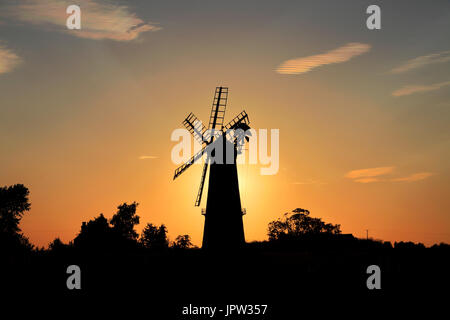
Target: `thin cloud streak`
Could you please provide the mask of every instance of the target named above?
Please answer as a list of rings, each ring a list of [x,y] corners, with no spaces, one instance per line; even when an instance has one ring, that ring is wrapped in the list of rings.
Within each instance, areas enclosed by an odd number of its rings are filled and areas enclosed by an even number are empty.
[[[423,180],[433,175],[433,173],[427,172],[420,172],[422,173],[417,173],[404,177],[392,179],[391,181],[398,182],[413,182]]]
[[[363,169],[353,170],[349,172],[345,175],[347,178],[354,179],[364,180],[364,182],[365,183],[370,182],[374,182],[367,179],[371,178],[392,173],[395,168],[394,166],[389,166],[387,167],[380,167]],[[357,181],[359,182],[363,182],[363,181]]]
[[[11,72],[14,69],[20,64],[22,63],[22,59],[16,54],[5,46],[0,43],[0,74],[5,73]]]
[[[442,88],[450,85],[450,81],[445,81],[447,82],[443,82],[429,85],[408,85],[396,90],[391,94],[396,97],[410,95],[416,93],[426,92],[438,90]]]
[[[428,65],[432,64],[443,63],[450,61],[450,51],[445,51],[437,53],[421,56],[411,59],[407,61],[401,65],[389,71],[394,74],[397,74],[405,72]]]
[[[380,179],[376,178],[361,178],[359,179],[355,179],[354,182],[365,183],[370,183],[382,181]]]
[[[73,1],[63,0],[30,0],[23,3],[12,5],[4,11],[3,15],[14,18],[22,22],[49,27],[56,29],[81,38],[94,39],[94,40],[107,39],[118,41],[128,41],[136,39],[141,33],[149,31],[154,31],[162,29],[150,23],[145,22],[129,11],[127,6],[104,2],[85,0],[79,0],[75,3],[81,7],[81,30],[67,30],[66,25],[67,16],[66,9],[69,5],[74,4]]]
[[[293,185],[311,185],[315,184],[320,185],[326,184],[326,182],[324,182],[317,180],[307,180],[305,181],[300,181],[292,182]]]
[[[394,166],[382,167],[364,169],[354,170],[350,171],[344,176],[353,180],[353,182],[364,183],[362,184],[377,182],[413,182],[423,180],[433,175],[433,173],[429,172],[421,172],[412,174],[404,177],[394,178],[386,179],[388,178],[379,178],[382,176],[390,174],[394,171],[395,167]]]
[[[371,49],[370,45],[362,43],[348,43],[348,44],[325,53],[304,57],[297,58],[288,60],[282,63],[275,71],[281,74],[299,74],[308,72],[315,68],[325,65],[345,62],[357,56],[367,52]]]

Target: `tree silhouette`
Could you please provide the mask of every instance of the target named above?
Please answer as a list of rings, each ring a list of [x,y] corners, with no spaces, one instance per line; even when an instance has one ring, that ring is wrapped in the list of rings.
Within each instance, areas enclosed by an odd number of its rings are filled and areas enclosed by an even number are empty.
[[[177,249],[187,249],[193,247],[193,245],[192,243],[189,235],[178,235],[175,240],[172,244],[172,248]]]
[[[30,242],[28,238],[21,233],[21,229],[19,227],[20,221],[24,213],[30,209],[29,197],[29,190],[23,184],[15,184],[17,185],[0,187],[0,252],[6,255],[15,255],[33,250],[34,246]]]
[[[30,205],[28,197],[29,195],[29,190],[23,184],[17,184],[12,186],[6,187],[0,187],[0,232],[4,234],[13,235],[17,235],[20,231],[19,224],[24,212],[29,210],[31,205]]]
[[[48,249],[51,251],[59,251],[65,248],[67,245],[62,242],[59,237],[57,237],[48,245]]]
[[[135,225],[139,224],[140,218],[136,213],[136,209],[139,203],[134,202],[129,205],[126,203],[122,203],[124,204],[118,206],[118,210],[116,214],[111,218],[110,222],[114,231],[118,234],[122,236],[127,239],[134,240],[138,239],[138,235],[134,228]]]
[[[320,218],[313,218],[309,216],[310,212],[308,210],[297,208],[290,213],[286,213],[283,218],[269,223],[268,228],[269,241],[284,239],[290,239],[298,237],[302,235],[323,234],[341,234],[340,225],[335,225],[323,222]]]
[[[108,223],[107,219],[101,213],[99,216],[88,222],[82,222],[81,230],[74,240],[74,245],[80,247],[102,247],[108,244],[111,240],[112,230]]]
[[[152,224],[153,223],[148,223],[142,232],[140,239],[140,243],[146,248],[155,248],[160,249],[167,248],[169,243],[167,237],[167,227],[163,224],[158,227]]]

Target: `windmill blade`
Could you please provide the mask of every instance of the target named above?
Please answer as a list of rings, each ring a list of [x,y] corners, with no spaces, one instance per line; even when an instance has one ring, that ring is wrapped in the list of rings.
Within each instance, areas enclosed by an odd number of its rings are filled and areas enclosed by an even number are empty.
[[[204,134],[203,137],[204,141],[206,141],[206,144],[210,144],[215,140],[213,139],[218,138],[222,135],[222,131],[221,130],[213,129],[207,129]]]
[[[226,132],[226,137],[229,141],[233,141],[234,137],[234,134],[232,134],[232,130],[240,129],[247,130],[248,126],[250,122],[247,114],[244,110],[234,118],[226,125],[225,124],[224,129]]]
[[[204,153],[208,150],[209,146],[210,145],[206,145],[196,154],[187,162],[182,165],[176,169],[174,175],[173,179],[175,179],[180,175],[186,170],[199,159],[203,156]]]
[[[223,125],[228,96],[228,87],[216,87],[214,98],[213,100],[208,129],[215,129],[218,127],[223,130]]]
[[[194,137],[200,144],[202,144],[206,141],[204,138],[206,128],[201,121],[199,121],[197,117],[191,112],[186,118],[183,122],[183,124],[186,128]]]
[[[243,111],[234,118],[227,124],[223,127],[225,131],[235,129],[240,123],[244,123],[248,126],[250,122],[247,114],[244,109]]]
[[[208,165],[208,161],[206,161],[203,167],[201,180],[197,196],[195,204],[195,206],[200,206],[203,190],[205,179],[207,171]]]

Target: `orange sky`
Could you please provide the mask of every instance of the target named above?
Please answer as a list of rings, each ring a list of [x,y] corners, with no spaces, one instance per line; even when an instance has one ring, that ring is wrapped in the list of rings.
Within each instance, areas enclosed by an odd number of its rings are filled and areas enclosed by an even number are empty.
[[[440,19],[445,3],[440,1],[424,10],[419,2],[413,12],[399,20],[393,18],[403,11],[401,6],[390,6],[381,31],[368,31],[364,24],[364,6],[350,1],[343,5],[348,9],[329,17],[319,4],[308,3],[308,9],[287,2],[284,9],[262,0],[260,10],[254,13],[250,4],[233,3],[225,8],[219,4],[199,5],[189,9],[137,3],[112,12],[102,7],[90,8],[96,12],[83,36],[68,32],[58,25],[58,11],[50,17],[19,15],[2,16],[0,27],[0,64],[7,71],[0,73],[0,89],[3,93],[0,109],[0,185],[23,183],[30,189],[32,208],[22,220],[21,228],[35,245],[45,246],[56,237],[69,242],[79,232],[81,223],[103,213],[110,218],[122,202],[139,201],[138,213],[141,217],[140,231],[147,222],[166,224],[172,240],[179,234],[190,234],[195,244],[200,245],[204,218],[194,203],[201,175],[201,166],[194,166],[173,182],[173,172],[178,165],[171,162],[171,134],[191,110],[201,119],[207,120],[215,87],[221,84],[230,88],[226,119],[230,120],[243,109],[248,112],[253,129],[280,129],[280,170],[276,176],[260,176],[260,165],[244,165],[239,168],[242,204],[247,209],[244,224],[247,241],[266,239],[267,223],[298,207],[310,210],[312,216],[341,225],[343,232],[364,238],[368,228],[370,237],[393,241],[418,241],[428,244],[450,241],[450,132],[448,125],[450,114],[448,20]],[[104,15],[121,22],[121,28],[138,20],[159,27],[124,37],[125,30],[96,25],[96,19]],[[312,57],[314,67],[306,73],[283,74],[276,71],[283,62],[291,60],[304,63],[304,57]],[[344,51],[348,59],[344,61],[335,58]],[[32,7],[37,12],[46,8]],[[155,159],[139,159],[153,155]]]

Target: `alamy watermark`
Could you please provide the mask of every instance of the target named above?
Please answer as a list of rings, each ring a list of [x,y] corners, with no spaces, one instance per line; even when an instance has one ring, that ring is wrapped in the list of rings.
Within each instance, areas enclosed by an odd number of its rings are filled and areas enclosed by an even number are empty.
[[[367,267],[366,272],[368,274],[370,274],[366,282],[366,285],[369,290],[380,289],[381,289],[381,270],[379,266],[377,265],[371,265]]]
[[[69,5],[66,10],[66,13],[69,14],[69,15],[66,21],[66,27],[70,30],[75,30],[73,29],[80,30],[81,28],[81,10],[79,6],[77,5]]]
[[[69,290],[73,290],[75,289],[80,290],[81,288],[81,270],[79,266],[77,265],[71,265],[67,267],[66,272],[69,275],[66,281],[66,285]]]
[[[194,164],[201,164],[200,158],[206,153],[206,158],[209,163],[226,164],[233,164],[236,160],[236,164],[260,164],[266,167],[259,168],[261,175],[275,175],[279,169],[279,129],[270,129],[270,145],[269,142],[269,129],[249,129],[245,131],[241,129],[224,131],[218,130],[208,130],[202,135],[200,139],[192,139],[192,134],[186,129],[180,128],[174,130],[171,135],[171,141],[179,142],[172,148],[171,155],[171,159],[174,164],[179,165],[191,162]],[[212,136],[216,137],[215,142],[208,144]]]
[[[81,30],[81,8],[77,5],[73,4],[66,7],[66,12],[69,16],[67,18],[66,23],[66,27],[70,30]],[[377,5],[369,5],[366,10],[366,13],[370,15],[366,21],[366,25],[369,30],[381,30],[381,8]]]

